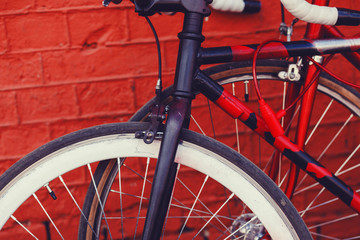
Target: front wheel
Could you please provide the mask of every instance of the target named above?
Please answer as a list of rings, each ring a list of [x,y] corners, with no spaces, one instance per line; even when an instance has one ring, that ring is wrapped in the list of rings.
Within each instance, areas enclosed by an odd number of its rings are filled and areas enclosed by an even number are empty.
[[[135,132],[147,130],[148,123],[124,123],[100,126],[79,131],[58,139],[36,150],[18,162],[0,177],[0,238],[11,236],[21,240],[32,236],[36,239],[46,238],[45,233],[38,226],[45,225],[48,234],[52,233],[53,237],[61,239],[75,239],[77,234],[74,223],[81,217],[78,239],[140,239],[148,202],[150,189],[161,139],[157,139],[151,144],[145,144],[142,139],[135,138]],[[264,238],[281,239],[310,239],[307,229],[293,206],[275,184],[254,165],[240,155],[224,145],[213,140],[190,131],[183,131],[176,158],[179,166],[176,182],[164,228],[163,235],[166,239],[187,239],[191,238],[208,239],[257,239]],[[77,189],[75,183],[81,179],[89,179],[89,191],[84,201],[83,189]],[[104,171],[91,171],[96,167]],[[39,205],[38,209],[28,206]],[[55,196],[58,200],[54,200],[49,196]],[[49,195],[46,189],[51,190]]]

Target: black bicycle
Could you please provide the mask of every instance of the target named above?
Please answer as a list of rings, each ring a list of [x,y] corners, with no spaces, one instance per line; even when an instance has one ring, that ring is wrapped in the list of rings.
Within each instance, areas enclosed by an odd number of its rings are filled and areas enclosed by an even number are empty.
[[[180,40],[174,86],[163,91],[161,81],[161,68],[156,89],[156,96],[133,116],[132,122],[108,124],[78,131],[50,142],[26,156],[15,164],[0,177],[0,226],[5,231],[18,226],[37,240],[37,229],[32,229],[31,221],[37,221],[38,213],[27,213],[27,206],[35,200],[60,239],[73,238],[76,225],[78,239],[195,239],[312,239],[357,239],[360,235],[359,223],[360,197],[357,190],[353,190],[348,186],[360,187],[355,171],[359,165],[358,156],[359,138],[349,138],[349,132],[345,132],[346,144],[352,147],[334,174],[319,162],[325,153],[313,153],[306,145],[315,134],[332,104],[336,105],[333,115],[344,116],[349,115],[341,126],[336,138],[346,126],[358,132],[360,109],[360,94],[353,88],[358,86],[342,80],[324,68],[334,53],[341,53],[347,56],[356,67],[360,66],[360,61],[357,53],[360,48],[360,37],[348,38],[336,36],[333,28],[315,24],[308,24],[313,39],[290,42],[269,41],[259,45],[209,48],[200,48],[205,39],[202,33],[203,19],[211,14],[207,0],[134,0],[135,8],[139,15],[147,17],[158,12],[182,12],[184,16],[183,29],[178,36]],[[192,102],[200,92],[233,118],[243,121],[246,127],[270,144],[272,151],[267,162],[252,162],[236,151],[214,139],[188,130],[196,112],[192,108]],[[285,7],[297,17],[312,23],[339,25],[360,25],[360,12],[312,5],[305,1],[282,0]],[[86,197],[73,191],[67,182],[83,172],[87,168],[86,175],[89,181]],[[260,91],[259,81],[263,90],[267,85],[278,92],[277,84],[285,85],[284,95],[281,99],[265,97]],[[323,99],[329,99],[330,103],[315,125],[310,120],[310,113],[315,109],[323,108]],[[320,26],[333,33],[333,39],[320,39],[320,34],[314,34]],[[245,100],[241,101],[234,95],[235,83],[241,83]],[[260,7],[259,2],[250,2],[242,8],[254,11]],[[201,70],[202,64],[233,62]],[[70,219],[51,219],[53,212],[61,213]],[[248,93],[249,80],[255,84],[254,93]],[[260,104],[259,112],[248,107],[253,103]],[[334,220],[323,220],[326,214],[334,214]],[[285,157],[292,162],[292,166],[286,165]],[[324,150],[326,153],[332,144],[326,144]],[[296,199],[301,193],[303,197],[300,202]],[[315,4],[326,5],[321,0]],[[285,195],[281,189],[286,184]],[[285,27],[287,34],[292,27]],[[348,226],[349,231],[344,231],[344,226]]]

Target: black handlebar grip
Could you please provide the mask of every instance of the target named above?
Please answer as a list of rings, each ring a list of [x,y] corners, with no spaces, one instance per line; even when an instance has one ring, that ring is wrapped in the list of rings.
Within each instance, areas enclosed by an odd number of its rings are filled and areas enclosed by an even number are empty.
[[[246,13],[256,13],[260,11],[261,9],[261,3],[260,1],[244,0],[245,6],[243,12]]]

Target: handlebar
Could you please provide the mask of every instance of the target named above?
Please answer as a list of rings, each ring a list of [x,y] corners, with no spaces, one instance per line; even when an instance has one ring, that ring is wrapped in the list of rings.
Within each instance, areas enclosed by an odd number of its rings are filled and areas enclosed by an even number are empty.
[[[154,6],[158,6],[152,10],[159,11],[185,11],[183,10],[198,12],[208,16],[210,13],[206,6],[209,2],[213,8],[218,10],[238,12],[257,12],[261,9],[261,4],[259,0],[182,0],[131,0],[135,2],[136,8],[139,12],[144,11],[149,11]],[[360,25],[360,12],[358,11],[333,7],[313,5],[304,0],[280,0],[286,9],[294,16],[299,19],[309,23],[313,23],[325,25],[349,25],[353,26]],[[107,6],[110,2],[119,3],[123,0],[104,0],[103,4]]]
[[[338,11],[336,7],[319,6],[308,3],[306,0],[281,0],[281,2],[284,6],[291,14],[297,18],[306,22],[313,23],[328,25],[335,25],[337,21],[338,17]]]
[[[281,0],[281,2],[288,11],[294,16],[299,19],[309,23],[313,23],[327,25],[350,25],[355,26],[360,24],[360,12],[352,10],[346,9],[342,9],[334,7],[320,6],[314,5],[309,3],[305,0]]]

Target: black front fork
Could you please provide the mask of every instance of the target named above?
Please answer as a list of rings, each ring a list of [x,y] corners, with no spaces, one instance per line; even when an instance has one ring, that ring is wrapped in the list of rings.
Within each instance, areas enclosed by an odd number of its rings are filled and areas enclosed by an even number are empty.
[[[170,202],[177,171],[177,165],[174,161],[179,141],[180,132],[183,127],[187,125],[187,120],[189,116],[191,101],[193,97],[192,88],[192,82],[197,66],[196,59],[201,43],[204,39],[201,33],[204,15],[197,13],[185,13],[183,29],[179,36],[180,41],[174,87],[174,101],[170,106],[170,110],[166,122],[164,134],[161,145],[150,196],[149,206],[145,222],[142,239],[147,240],[159,239],[161,235]]]

